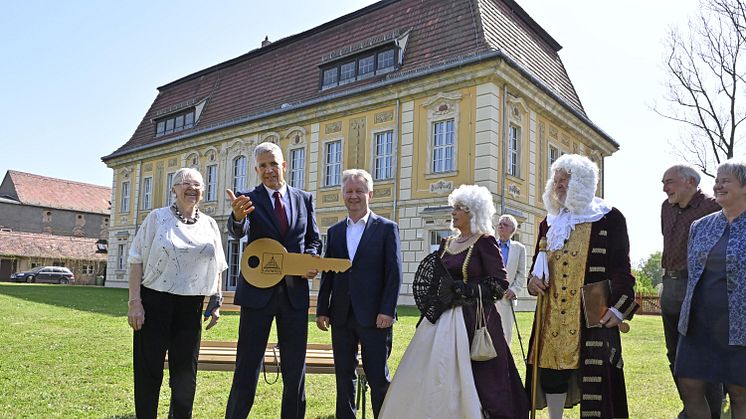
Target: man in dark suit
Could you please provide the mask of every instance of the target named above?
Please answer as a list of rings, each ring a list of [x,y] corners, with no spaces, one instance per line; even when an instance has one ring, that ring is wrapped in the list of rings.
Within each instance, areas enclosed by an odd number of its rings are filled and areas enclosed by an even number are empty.
[[[371,398],[374,416],[378,416],[390,382],[387,360],[391,351],[392,339],[392,328],[396,312],[396,306],[402,279],[401,249],[397,224],[370,211],[368,204],[373,195],[373,184],[370,174],[360,169],[344,170],[342,178],[343,199],[348,212],[347,218],[329,228],[325,257],[348,258],[352,261],[352,267],[343,273],[323,272],[318,299],[316,323],[319,328],[325,332],[331,326],[336,382],[336,418],[354,418],[356,413],[355,393],[358,344],[362,350],[363,367],[371,390]]]
[[[261,366],[273,319],[276,319],[280,356],[282,363],[283,390],[281,418],[304,418],[306,404],[304,387],[305,373],[305,358],[308,330],[309,287],[308,280],[316,275],[317,271],[308,271],[305,277],[295,276],[286,276],[275,286],[268,288],[258,288],[245,281],[242,274],[236,291],[234,300],[241,308],[235,372],[226,411],[226,418],[247,418],[253,404]],[[273,143],[261,143],[254,150],[255,169],[262,183],[249,192],[236,195],[230,190],[225,191],[232,204],[232,213],[228,221],[228,232],[236,240],[248,235],[248,243],[260,238],[270,238],[280,242],[290,253],[306,253],[317,255],[321,250],[321,243],[314,215],[314,207],[311,194],[289,186],[284,181],[286,166],[281,149]]]

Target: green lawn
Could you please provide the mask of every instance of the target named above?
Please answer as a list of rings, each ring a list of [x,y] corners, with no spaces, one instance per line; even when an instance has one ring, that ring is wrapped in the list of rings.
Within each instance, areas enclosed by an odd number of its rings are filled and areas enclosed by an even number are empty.
[[[131,331],[126,322],[127,290],[74,286],[1,283],[0,288],[0,306],[7,312],[0,334],[0,418],[134,418],[131,363]],[[680,408],[665,359],[660,317],[639,316],[631,323],[632,331],[623,337],[628,393],[632,418],[656,419],[673,418]],[[230,387],[232,373],[218,372],[199,372],[195,411],[196,418],[222,418]],[[307,418],[334,418],[334,376],[308,375],[306,390],[308,402]],[[418,314],[414,307],[402,307],[394,332],[394,346],[390,367],[395,369],[413,333]],[[281,383],[270,385],[260,379],[257,400],[251,418],[279,418]],[[217,327],[203,334],[203,339],[236,340],[239,315],[226,312]],[[525,345],[532,320],[532,313],[519,313],[519,324]],[[319,331],[312,322],[309,328],[311,342],[329,343],[329,334]],[[512,350],[520,372],[524,370],[520,347],[515,333]],[[167,412],[169,392],[165,376],[161,399],[161,412]],[[579,414],[575,411],[565,416],[576,419]]]

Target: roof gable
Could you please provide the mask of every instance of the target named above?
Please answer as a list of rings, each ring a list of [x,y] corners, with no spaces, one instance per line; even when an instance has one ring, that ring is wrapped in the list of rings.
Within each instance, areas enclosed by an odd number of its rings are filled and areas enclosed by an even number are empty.
[[[159,93],[129,141],[104,160],[136,150],[158,145],[281,110],[287,106],[329,100],[339,95],[367,87],[371,88],[386,80],[393,80],[447,63],[499,50],[503,51],[540,80],[585,118],[582,106],[557,54],[557,44],[511,0],[458,0],[450,1],[384,0],[306,31],[277,41],[238,57],[184,77],[159,88]],[[320,67],[346,48],[381,39],[392,33],[407,34],[406,51],[401,64],[395,71],[329,89],[320,89]],[[169,109],[183,109],[183,105],[206,99],[206,104],[195,126],[182,131],[156,137],[154,119],[167,113]]]
[[[22,172],[9,170],[6,175],[2,187],[3,193],[9,195],[21,203],[27,205],[100,214],[110,214],[111,188],[66,180],[53,178]]]

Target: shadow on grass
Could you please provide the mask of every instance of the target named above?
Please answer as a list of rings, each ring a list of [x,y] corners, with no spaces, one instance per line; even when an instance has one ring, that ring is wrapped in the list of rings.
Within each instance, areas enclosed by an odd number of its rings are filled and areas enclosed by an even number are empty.
[[[120,289],[89,286],[56,285],[38,284],[22,284],[0,283],[0,296],[12,297],[34,303],[50,305],[97,313],[117,317],[126,315],[128,294],[127,289]]]
[[[107,419],[136,419],[136,416],[137,415],[129,413],[131,414],[115,415],[107,417],[105,418]]]

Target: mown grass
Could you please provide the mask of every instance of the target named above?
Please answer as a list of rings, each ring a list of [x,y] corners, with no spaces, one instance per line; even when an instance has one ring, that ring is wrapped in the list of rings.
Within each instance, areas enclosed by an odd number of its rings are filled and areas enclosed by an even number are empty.
[[[0,418],[134,418],[132,382],[131,331],[126,322],[127,290],[53,285],[2,283],[0,287],[0,306],[5,311],[4,324],[0,329]],[[623,337],[626,375],[631,418],[658,419],[673,418],[680,409],[666,361],[660,317],[639,316],[631,323],[632,331]],[[218,418],[223,416],[233,373],[199,371],[195,407],[195,418]],[[330,375],[307,375],[307,418],[333,419],[335,394],[334,377]],[[413,307],[400,307],[400,320],[394,328],[394,344],[390,366],[394,372],[414,331],[419,312]],[[281,381],[270,386],[261,379],[252,418],[279,418]],[[218,327],[203,333],[203,339],[236,340],[239,315],[225,312]],[[520,331],[526,346],[533,313],[518,313]],[[323,343],[330,342],[329,334],[319,331],[309,317],[309,341]],[[522,374],[524,369],[519,342],[515,333],[511,349]],[[161,394],[161,415],[165,418],[169,402],[167,374]],[[579,418],[576,408],[567,414],[567,418]],[[373,417],[368,400],[368,417]],[[539,417],[547,417],[542,411]]]

